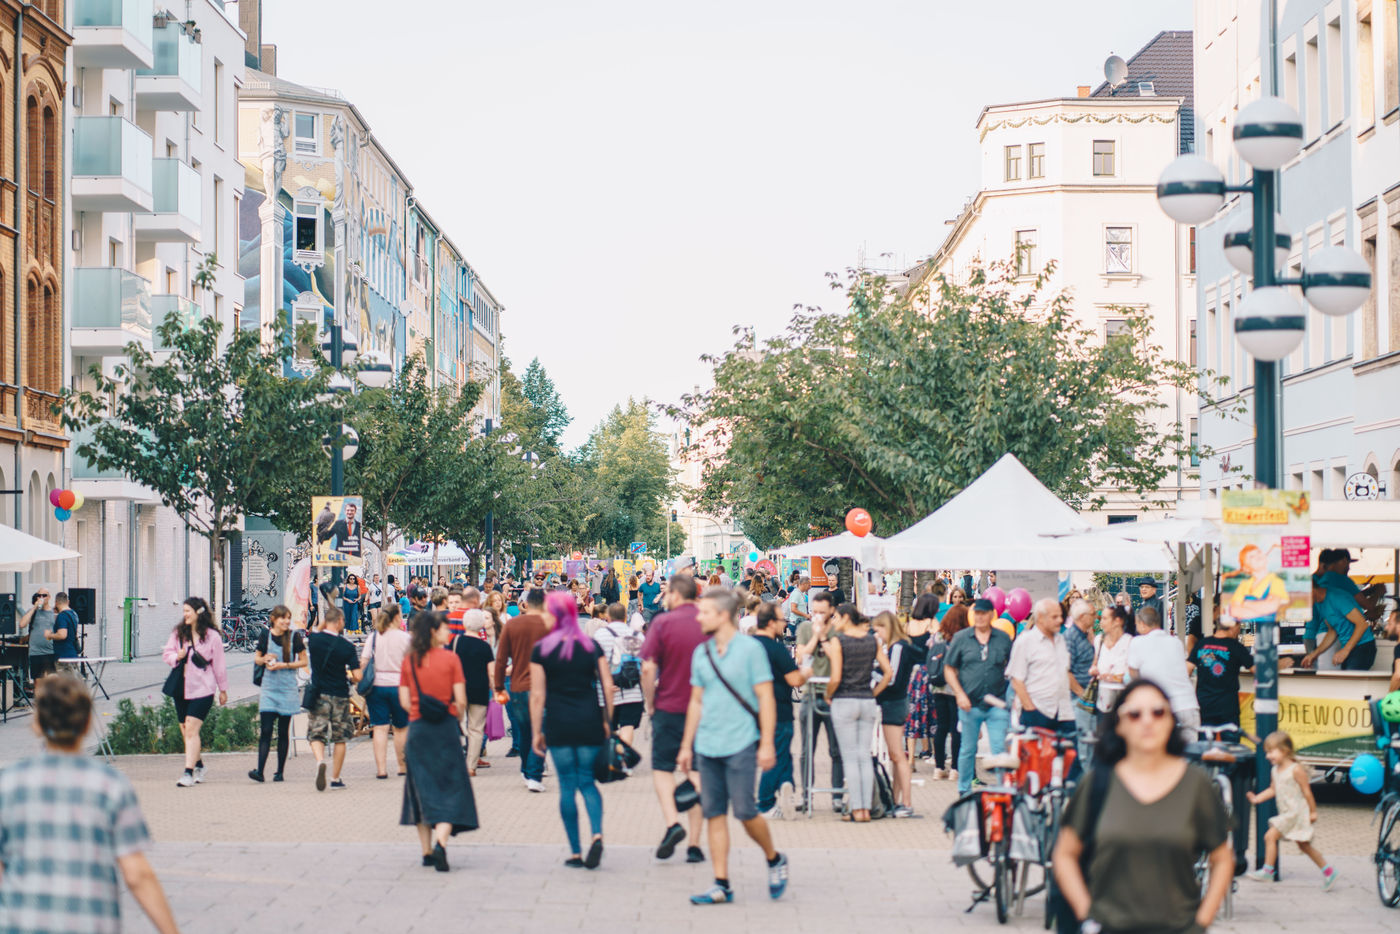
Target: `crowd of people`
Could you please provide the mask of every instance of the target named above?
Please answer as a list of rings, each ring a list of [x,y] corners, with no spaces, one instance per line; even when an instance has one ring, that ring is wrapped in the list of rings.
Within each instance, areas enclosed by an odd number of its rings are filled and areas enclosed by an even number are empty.
[[[655,858],[712,864],[712,883],[690,898],[696,906],[730,902],[736,897],[729,866],[731,813],[765,858],[767,894],[779,899],[788,887],[789,862],[775,842],[772,822],[805,812],[824,794],[846,822],[913,817],[912,776],[921,761],[965,795],[974,787],[979,746],[1003,754],[1012,728],[1039,727],[1074,739],[1078,753],[1072,777],[1088,773],[1069,804],[1054,866],[1069,909],[1123,931],[1170,918],[1208,925],[1233,872],[1223,809],[1210,783],[1181,758],[1200,725],[1239,723],[1239,673],[1254,663],[1229,615],[1207,635],[1189,625],[1187,643],[1164,630],[1161,602],[1144,580],[1137,606],[1091,593],[1039,600],[1019,627],[968,580],[938,579],[914,599],[907,619],[890,611],[867,616],[835,586],[818,590],[800,573],[782,583],[756,572],[735,583],[722,574],[677,573],[663,584],[652,571],[625,581],[601,568],[584,581],[487,577],[481,589],[458,582],[355,582],[323,592],[310,626],[299,627],[287,607],[275,608],[254,652],[260,729],[253,781],[263,783],[274,732],[279,740],[273,782],[283,782],[291,716],[305,709],[318,791],[339,789],[356,704],[367,712],[378,779],[404,778],[400,822],[416,830],[424,866],[447,872],[447,840],[480,825],[471,779],[486,767],[484,741],[509,734],[526,793],[544,793],[548,758],[571,868],[597,869],[604,855],[604,798],[598,785],[637,768],[631,743],[645,718],[651,722],[650,764],[660,823]],[[40,676],[35,724],[48,751],[0,777],[0,884],[5,902],[40,918],[64,884],[14,859],[33,841],[21,830],[54,818],[26,810],[24,787],[84,788],[81,820],[106,820],[119,831],[72,858],[102,864],[100,889],[80,910],[116,917],[116,865],[159,930],[174,930],[163,895],[140,852],[146,833],[134,796],[120,772],[76,753],[91,722],[91,698],[74,677]],[[206,601],[191,596],[163,651],[186,752],[178,786],[189,788],[205,780],[199,727],[228,690],[222,639]],[[1329,889],[1337,873],[1309,843],[1317,810],[1286,734],[1264,738],[1274,770],[1269,792],[1281,809],[1269,835],[1269,867],[1281,840],[1292,840],[1316,862]],[[1356,658],[1365,638],[1342,627],[1372,596],[1346,591],[1340,557],[1319,570],[1319,642],[1299,664],[1313,664],[1330,637]],[[1202,851],[1219,870],[1202,898],[1189,866]],[[816,747],[824,736],[831,762],[828,786],[816,774]],[[344,635],[362,607],[369,627],[358,646]],[[1144,899],[1146,865],[1161,875],[1159,891]],[[886,750],[893,775],[886,785],[873,750]],[[40,620],[60,642],[63,620]]]

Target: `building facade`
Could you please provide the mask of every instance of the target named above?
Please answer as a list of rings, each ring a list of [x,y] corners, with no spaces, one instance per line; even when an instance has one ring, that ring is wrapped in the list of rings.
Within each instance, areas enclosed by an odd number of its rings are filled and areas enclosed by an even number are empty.
[[[1056,264],[1041,293],[1042,298],[1067,290],[1078,323],[1108,341],[1132,315],[1147,315],[1151,324],[1150,338],[1167,358],[1192,362],[1195,300],[1193,231],[1178,227],[1156,206],[1155,185],[1162,168],[1192,145],[1192,33],[1163,31],[1129,60],[1126,80],[1116,86],[1080,87],[1076,96],[985,107],[975,125],[981,152],[982,186],[950,224],[949,234],[928,262],[910,272],[914,287],[938,272],[960,282],[974,264],[1011,262],[1013,279],[1029,291],[1048,262]],[[1107,505],[1085,517],[1096,522],[1128,521],[1162,512],[1150,507],[1196,493],[1198,483],[1191,457],[1181,457],[1153,496],[1147,499],[1117,490],[1103,490]],[[1164,386],[1160,393],[1159,428],[1191,435],[1197,419],[1195,394]]]
[[[1400,71],[1397,67],[1397,3],[1393,0],[1301,0],[1278,5],[1277,44],[1278,94],[1298,110],[1306,129],[1302,150],[1281,172],[1280,217],[1293,240],[1282,272],[1295,277],[1313,253],[1326,246],[1343,245],[1360,252],[1372,266],[1374,286],[1369,302],[1353,316],[1331,319],[1309,308],[1303,342],[1281,365],[1284,484],[1290,489],[1308,489],[1316,499],[1342,499],[1352,474],[1370,474],[1386,499],[1400,499],[1400,216]],[[1203,364],[1227,378],[1202,411],[1201,439],[1218,453],[1201,467],[1201,488],[1208,497],[1249,484],[1253,473],[1253,363],[1234,339],[1232,314],[1251,287],[1251,277],[1234,270],[1223,257],[1221,236],[1232,224],[1249,224],[1248,196],[1233,199],[1199,232],[1198,341]],[[1218,164],[1230,183],[1245,183],[1250,173],[1232,146],[1231,134],[1238,109],[1271,90],[1268,4],[1250,0],[1226,5],[1199,0],[1196,5],[1196,92],[1200,154]],[[1224,414],[1242,403],[1244,416]]]
[[[133,341],[159,353],[158,327],[171,318],[188,323],[211,316],[229,336],[241,315],[244,288],[237,261],[237,219],[245,182],[236,149],[238,91],[243,78],[243,34],[219,0],[170,3],[159,0],[74,0],[69,6],[73,44],[67,77],[73,94],[66,127],[72,143],[65,210],[73,236],[65,240],[69,383],[76,390],[91,389],[94,366],[109,373]],[[123,600],[135,597],[132,649],[139,655],[159,651],[186,595],[203,592],[210,561],[207,544],[149,490],[116,472],[101,471],[81,457],[69,458],[69,485],[87,500],[68,523],[67,542],[84,556],[66,563],[64,585],[94,588],[103,653],[121,651]]]
[[[63,320],[65,219],[62,209],[68,144],[63,129],[67,95],[63,69],[72,37],[67,30],[63,0],[29,3],[0,0],[0,102],[0,224],[0,490],[12,491],[0,495],[0,522],[51,542],[63,542],[63,530],[49,502],[49,492],[65,487],[64,458],[69,443],[53,408],[64,385],[67,368]],[[0,575],[0,591],[17,594],[21,613],[36,586],[56,584],[57,566],[50,564],[27,574]]]

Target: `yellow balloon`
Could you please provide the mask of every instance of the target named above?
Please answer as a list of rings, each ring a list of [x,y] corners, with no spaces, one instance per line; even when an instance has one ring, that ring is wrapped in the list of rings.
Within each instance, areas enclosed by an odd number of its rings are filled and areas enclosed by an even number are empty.
[[[83,505],[85,501],[85,497],[80,492],[74,491],[74,502],[72,508],[73,511],[80,509]]]

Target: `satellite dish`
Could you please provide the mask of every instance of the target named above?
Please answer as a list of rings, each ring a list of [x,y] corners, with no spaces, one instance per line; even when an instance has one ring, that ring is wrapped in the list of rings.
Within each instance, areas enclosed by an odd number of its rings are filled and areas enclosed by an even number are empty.
[[[1110,87],[1115,89],[1127,82],[1128,68],[1126,61],[1118,55],[1112,55],[1105,61],[1104,68],[1105,77]]]

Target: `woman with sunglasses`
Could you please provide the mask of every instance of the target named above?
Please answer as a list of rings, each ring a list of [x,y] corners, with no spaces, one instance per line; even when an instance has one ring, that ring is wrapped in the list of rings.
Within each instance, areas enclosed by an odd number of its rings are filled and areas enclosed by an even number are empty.
[[[1232,881],[1234,855],[1230,846],[1224,807],[1208,775],[1184,760],[1184,749],[1166,693],[1152,681],[1138,680],[1124,689],[1102,723],[1093,772],[1082,780],[1067,807],[1053,858],[1054,876],[1070,909],[1079,921],[1093,920],[1101,931],[1141,934],[1186,934],[1205,930],[1212,923]],[[1203,898],[1195,878],[1195,863],[1200,853],[1209,852],[1210,876]]]

